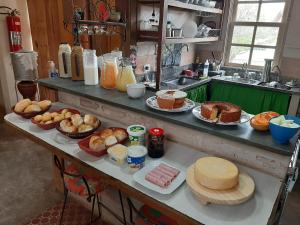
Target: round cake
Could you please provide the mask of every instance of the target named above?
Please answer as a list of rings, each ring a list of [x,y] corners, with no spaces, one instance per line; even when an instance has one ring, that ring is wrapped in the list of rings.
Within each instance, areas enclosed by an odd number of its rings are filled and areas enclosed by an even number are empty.
[[[184,104],[186,96],[187,98],[187,93],[177,90],[163,90],[156,92],[158,106],[161,108],[168,109],[172,109],[181,108]]]
[[[241,109],[240,107],[230,103],[226,102],[215,102],[211,101],[213,102],[206,102],[202,104],[201,105],[201,115],[205,118],[210,120],[214,120],[219,119],[220,122],[227,123],[239,121],[241,116]]]
[[[239,173],[238,169],[236,165],[227,160],[221,158],[215,157],[204,157],[197,160],[194,167],[194,172],[196,181],[201,185],[207,188],[215,190],[225,190],[230,189],[234,187],[238,184],[239,178]]]

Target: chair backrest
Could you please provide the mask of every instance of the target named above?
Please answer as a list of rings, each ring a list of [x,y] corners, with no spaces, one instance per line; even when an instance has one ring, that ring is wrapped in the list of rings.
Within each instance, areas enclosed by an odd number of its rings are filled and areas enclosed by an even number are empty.
[[[81,179],[84,183],[86,187],[88,195],[87,200],[90,201],[91,201],[92,196],[91,191],[86,178],[83,175],[79,174],[73,174],[65,171],[65,169],[64,165],[59,159],[57,155],[54,155],[54,162],[57,168],[59,169],[61,177],[62,177],[63,184],[65,189],[68,189],[67,184],[66,186],[64,176],[66,175],[70,177],[77,178]]]

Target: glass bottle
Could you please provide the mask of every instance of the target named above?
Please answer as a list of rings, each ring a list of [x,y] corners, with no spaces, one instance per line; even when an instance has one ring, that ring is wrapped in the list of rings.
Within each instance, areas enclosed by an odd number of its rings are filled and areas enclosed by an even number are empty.
[[[83,53],[83,61],[84,77],[84,81],[85,85],[96,85],[99,83],[98,72],[98,66],[97,61],[96,50],[85,49]]]
[[[124,58],[121,62],[117,79],[117,83],[116,85],[118,90],[122,92],[126,92],[127,90],[127,85],[130,84],[136,84],[136,80],[135,76],[133,72],[133,69],[131,65],[130,59],[128,59]]]
[[[101,73],[100,84],[103,88],[108,89],[112,89],[116,88],[116,84],[118,72],[117,63],[117,58],[112,56],[110,57],[104,57],[104,61],[101,69]]]

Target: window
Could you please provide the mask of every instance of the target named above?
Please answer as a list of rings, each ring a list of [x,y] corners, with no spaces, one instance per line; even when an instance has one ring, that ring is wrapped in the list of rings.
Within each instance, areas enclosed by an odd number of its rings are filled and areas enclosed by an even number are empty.
[[[290,0],[235,0],[232,9],[232,18],[230,19],[229,30],[225,64],[227,65],[238,66],[246,62],[251,68],[261,68],[264,64],[264,59],[273,59],[277,61],[281,48],[283,36],[282,34],[285,28],[284,25],[287,19],[287,6]]]

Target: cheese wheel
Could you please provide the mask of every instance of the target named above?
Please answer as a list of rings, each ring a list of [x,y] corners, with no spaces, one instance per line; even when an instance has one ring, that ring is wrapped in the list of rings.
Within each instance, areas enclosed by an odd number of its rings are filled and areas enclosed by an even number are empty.
[[[204,157],[197,160],[194,170],[195,176],[196,181],[203,186],[210,189],[217,190],[224,190],[229,189],[234,187],[238,184],[239,178],[239,173],[238,169],[235,164],[227,160],[221,158],[215,157]]]

